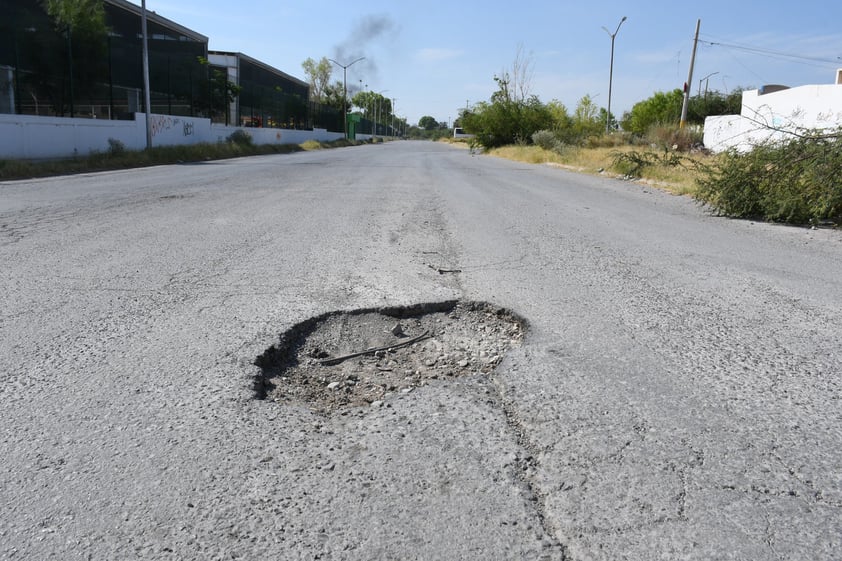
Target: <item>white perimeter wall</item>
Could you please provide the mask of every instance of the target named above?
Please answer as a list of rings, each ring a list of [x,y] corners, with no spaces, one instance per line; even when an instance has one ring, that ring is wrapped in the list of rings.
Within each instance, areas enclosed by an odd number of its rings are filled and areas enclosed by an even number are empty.
[[[106,152],[109,148],[109,139],[120,141],[129,149],[140,150],[146,147],[146,122],[144,113],[136,113],[134,121],[103,120],[0,114],[0,159],[28,159],[57,158],[88,155],[92,152]],[[307,140],[330,141],[342,138],[344,133],[329,132],[323,129],[301,130],[228,127],[220,125],[212,125],[209,119],[152,114],[151,118],[153,146],[223,142],[233,131],[242,130],[251,136],[256,144],[299,144]]]
[[[834,129],[842,126],[842,84],[802,86],[761,95],[758,90],[743,91],[741,114],[705,118],[704,143],[707,148],[717,152],[732,148],[746,152],[759,143],[794,138],[785,131],[803,131],[813,129]]]

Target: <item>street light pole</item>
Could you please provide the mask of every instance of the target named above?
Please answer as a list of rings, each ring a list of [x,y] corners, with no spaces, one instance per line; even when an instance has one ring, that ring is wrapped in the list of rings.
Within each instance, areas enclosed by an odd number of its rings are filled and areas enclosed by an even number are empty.
[[[391,122],[392,120],[392,135],[396,137],[397,137],[397,135],[395,129],[395,111],[397,98],[392,98],[392,104],[391,108],[392,116]]]
[[[377,92],[377,102],[375,116],[375,121],[374,130],[376,135],[378,127],[377,125],[378,117],[382,119],[382,112],[381,101],[383,98],[382,94],[387,92],[390,90],[387,89]]]
[[[698,96],[701,97],[701,86],[702,82],[705,82],[705,98],[707,97],[708,87],[708,82],[709,78],[715,75],[719,74],[719,72],[718,71],[709,74],[699,80],[699,85]]]
[[[371,99],[368,95],[368,84],[365,85],[365,89],[362,88],[362,82],[364,81],[360,80],[360,91],[366,92],[366,97],[368,97],[368,101],[365,105],[365,118],[368,119],[368,131],[370,137],[371,135]]]
[[[363,119],[367,118],[368,116],[367,103],[365,107],[360,106],[362,111]],[[360,93],[364,92],[363,85],[363,80],[361,79],[359,80],[360,84]],[[361,132],[362,130],[362,125],[361,127]],[[367,84],[366,87],[367,89]]]
[[[142,0],[141,7],[142,43],[142,61],[144,88],[144,98],[146,117],[146,146],[147,150],[152,148],[151,102],[150,88],[148,46],[147,22],[146,1]]]
[[[347,68],[360,61],[365,59],[365,57],[361,57],[348,64],[344,65],[332,59],[327,59],[331,62],[343,68],[343,126],[346,140],[348,138],[347,121]]]
[[[615,38],[622,24],[627,20],[627,16],[623,16],[613,34],[608,29],[603,26],[602,28],[611,37],[611,49],[610,62],[609,81],[608,104],[606,119],[606,133],[610,133],[611,111],[611,99],[612,93],[613,71],[614,50]]]

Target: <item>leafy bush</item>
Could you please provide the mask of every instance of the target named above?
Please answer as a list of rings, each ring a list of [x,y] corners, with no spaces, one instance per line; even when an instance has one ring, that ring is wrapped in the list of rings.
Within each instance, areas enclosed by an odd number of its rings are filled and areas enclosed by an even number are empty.
[[[463,127],[465,131],[476,135],[477,143],[487,149],[510,144],[530,142],[532,134],[544,128],[552,120],[546,108],[537,97],[533,96],[522,101],[497,99],[489,103],[478,103],[472,111],[463,115]]]
[[[117,139],[112,138],[108,138],[109,149],[108,152],[110,156],[118,156],[123,155],[126,151],[126,147],[124,143]]]
[[[555,134],[551,131],[543,129],[535,132],[532,136],[532,142],[536,145],[546,150],[552,150],[558,145],[558,139]]]
[[[246,147],[250,147],[254,146],[253,140],[250,134],[245,131],[239,129],[231,133],[227,138],[227,142],[239,146]]]
[[[629,112],[625,114],[622,120],[622,129],[636,134],[643,135],[653,126],[658,125],[679,123],[684,94],[681,90],[676,89],[670,92],[657,92],[651,97],[635,104]]]
[[[723,93],[716,91],[708,93],[706,92],[704,96],[694,96],[689,99],[688,110],[688,122],[703,124],[707,116],[740,114],[742,106],[742,96],[743,88],[739,87],[727,93]]]
[[[721,215],[802,224],[829,221],[842,224],[842,151],[839,144],[842,139],[842,128],[831,134],[811,133],[784,143],[758,145],[750,153],[727,152],[721,156],[717,165],[700,181],[697,197]]]
[[[647,130],[646,138],[650,143],[665,149],[676,150],[682,152],[686,152],[693,148],[702,144],[703,136],[699,130],[690,127],[680,128],[674,125],[654,125]]]
[[[583,145],[590,137],[602,135],[607,123],[612,121],[605,110],[598,107],[591,96],[586,95],[580,99],[572,115],[562,103],[554,100],[547,104],[542,103],[537,96],[529,94],[528,63],[518,57],[513,65],[512,73],[505,72],[493,78],[499,88],[491,96],[490,102],[481,102],[460,113],[459,119],[464,130],[475,135],[475,143],[487,150],[508,145],[526,145],[539,142],[543,149],[561,153],[571,145]]]
[[[602,135],[605,129],[605,120],[600,115],[600,111],[590,95],[584,95],[578,102],[572,118],[571,130],[567,132],[573,136],[568,141],[574,140],[578,144],[584,143],[589,137]]]

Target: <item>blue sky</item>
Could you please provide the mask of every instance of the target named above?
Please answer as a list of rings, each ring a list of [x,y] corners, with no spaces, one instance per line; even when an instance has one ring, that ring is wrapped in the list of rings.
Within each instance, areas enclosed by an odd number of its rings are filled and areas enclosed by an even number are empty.
[[[210,50],[240,51],[304,80],[301,61],[326,56],[347,63],[362,55],[367,58],[348,69],[348,86],[363,84],[396,100],[396,112],[415,124],[421,116],[430,115],[441,121],[451,121],[465,105],[488,99],[495,89],[494,75],[511,66],[520,45],[532,64],[532,92],[546,102],[556,98],[572,110],[583,95],[590,94],[598,105],[607,106],[611,39],[602,26],[613,32],[623,16],[628,16],[616,36],[611,111],[619,117],[635,103],[657,92],[681,87],[687,79],[696,20],[701,18],[701,31],[692,87],[695,94],[704,76],[710,90],[729,91],[738,87],[756,87],[766,84],[802,85],[834,82],[835,70],[842,67],[842,1],[710,1],[690,3],[640,0],[632,2],[594,0],[587,2],[522,0],[512,1],[436,0],[298,1],[272,0],[147,0],[147,8],[209,37]],[[342,79],[342,70],[337,67],[333,78]]]

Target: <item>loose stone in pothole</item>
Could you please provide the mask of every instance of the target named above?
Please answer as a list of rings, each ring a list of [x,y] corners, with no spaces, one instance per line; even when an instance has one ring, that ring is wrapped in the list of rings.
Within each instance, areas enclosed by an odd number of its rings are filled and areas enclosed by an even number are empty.
[[[393,393],[408,393],[418,387],[452,377],[492,372],[502,360],[508,350],[521,344],[526,327],[525,321],[514,313],[487,303],[454,301],[435,304],[329,313],[300,323],[281,335],[280,341],[257,358],[256,364],[263,369],[255,384],[256,397],[282,403],[305,404],[320,412],[329,413],[348,407],[381,406]]]

